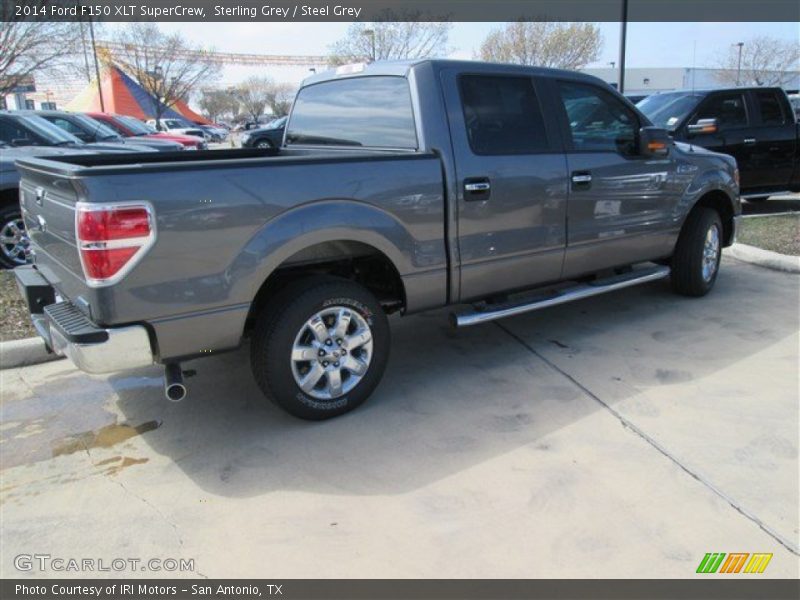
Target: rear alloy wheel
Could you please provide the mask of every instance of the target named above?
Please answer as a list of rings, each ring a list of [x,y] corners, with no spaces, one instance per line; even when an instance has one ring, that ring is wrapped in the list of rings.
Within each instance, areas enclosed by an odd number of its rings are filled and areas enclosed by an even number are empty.
[[[18,206],[7,206],[0,209],[0,265],[6,268],[12,268],[26,263],[29,251],[29,241],[21,214]]]
[[[269,149],[273,147],[272,143],[267,140],[261,140],[255,144],[255,147],[261,149]]]
[[[672,272],[671,277],[674,290],[681,294],[689,296],[703,296],[711,290],[717,278],[721,256],[723,231],[720,216],[715,210],[705,207],[696,207],[689,215],[679,237],[672,260]]]
[[[251,343],[251,365],[255,379],[266,396],[291,414],[304,419],[319,420],[341,415],[355,408],[365,401],[377,386],[387,363],[389,350],[389,325],[382,307],[368,290],[351,281],[324,276],[315,276],[296,281],[288,285],[264,307],[258,319]]]

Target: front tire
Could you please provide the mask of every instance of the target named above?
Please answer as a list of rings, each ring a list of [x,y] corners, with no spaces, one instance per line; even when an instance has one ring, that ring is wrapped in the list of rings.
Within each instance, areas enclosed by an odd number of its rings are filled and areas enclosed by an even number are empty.
[[[258,318],[251,344],[251,366],[255,379],[265,396],[294,416],[309,420],[320,420],[338,416],[356,408],[368,398],[380,382],[388,359],[390,343],[390,332],[387,317],[375,297],[362,286],[347,280],[322,276],[315,276],[296,281],[288,285],[267,303]]]
[[[688,296],[700,297],[708,293],[713,287],[719,271],[723,230],[719,214],[713,209],[701,206],[694,208],[687,218],[679,237],[672,260],[671,269],[671,279],[673,288],[677,293]]]

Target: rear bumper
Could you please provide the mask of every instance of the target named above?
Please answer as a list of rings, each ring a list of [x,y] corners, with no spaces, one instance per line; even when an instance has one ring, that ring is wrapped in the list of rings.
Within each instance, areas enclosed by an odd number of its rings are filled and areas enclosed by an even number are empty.
[[[23,298],[27,301],[34,327],[50,349],[56,354],[68,357],[80,370],[95,374],[112,372],[151,365],[154,361],[153,354],[147,329],[140,325],[104,328],[95,325],[69,301],[56,302],[56,295],[52,287],[32,265],[14,269],[17,283]]]

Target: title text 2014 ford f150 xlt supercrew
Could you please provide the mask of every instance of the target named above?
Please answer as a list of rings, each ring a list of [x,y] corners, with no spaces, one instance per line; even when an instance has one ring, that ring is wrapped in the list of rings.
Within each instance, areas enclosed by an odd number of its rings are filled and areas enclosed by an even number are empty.
[[[159,363],[166,366],[166,396],[182,398],[181,361],[234,348],[249,338],[253,374],[265,395],[296,416],[315,420],[342,414],[363,402],[376,389],[387,362],[390,344],[387,312],[409,313],[459,304],[452,318],[461,327],[669,276],[677,293],[701,297],[715,285],[722,247],[732,242],[741,205],[734,159],[673,141],[602,81],[577,73],[494,64],[427,60],[344,68],[307,79],[296,97],[281,148],[169,154],[40,158],[19,161],[24,218],[33,243],[33,265],[15,269],[36,326],[50,347],[88,372],[108,372]]]

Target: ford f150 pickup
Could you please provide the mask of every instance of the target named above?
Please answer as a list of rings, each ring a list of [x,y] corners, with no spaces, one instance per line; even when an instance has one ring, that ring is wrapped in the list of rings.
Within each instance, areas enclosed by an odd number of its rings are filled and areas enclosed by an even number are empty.
[[[666,128],[676,140],[688,142],[714,151],[732,155],[736,160],[741,173],[741,196],[751,202],[765,201],[772,194],[800,191],[800,128],[786,93],[780,88],[760,87],[678,91],[651,95],[636,105],[655,125]]]
[[[388,313],[408,314],[453,304],[455,325],[468,326],[669,276],[677,293],[701,297],[715,285],[722,247],[732,243],[740,207],[737,167],[733,158],[671,141],[665,130],[657,129],[629,102],[597,78],[571,72],[472,62],[424,60],[345,67],[306,79],[295,100],[281,147],[192,153],[53,157],[19,160],[23,213],[33,246],[33,264],[14,270],[34,322],[48,346],[90,373],[164,364],[166,397],[176,400],[185,396],[181,362],[238,347],[249,338],[252,372],[265,395],[296,416],[315,420],[339,415],[361,404],[376,388],[387,363],[390,345]]]

